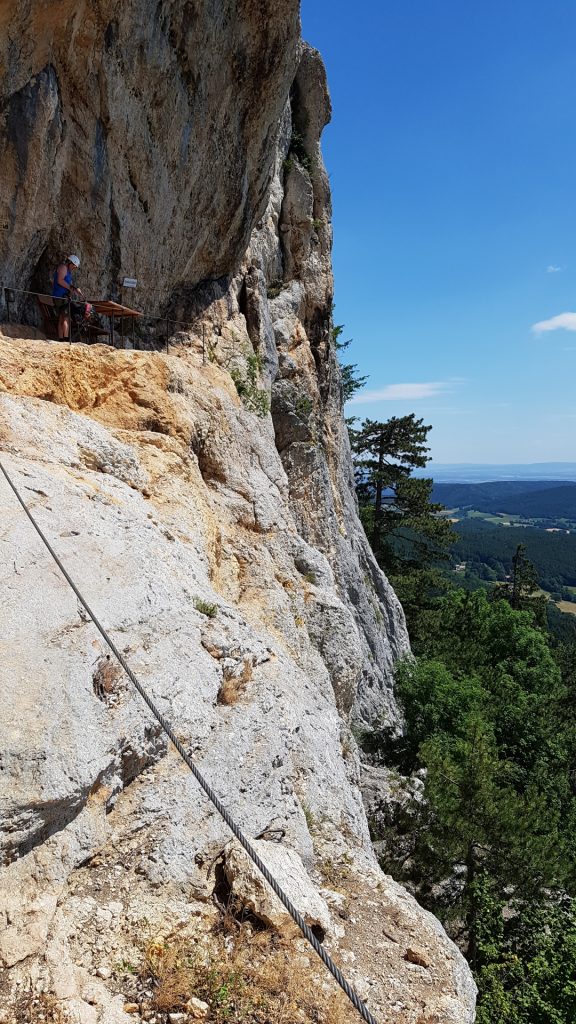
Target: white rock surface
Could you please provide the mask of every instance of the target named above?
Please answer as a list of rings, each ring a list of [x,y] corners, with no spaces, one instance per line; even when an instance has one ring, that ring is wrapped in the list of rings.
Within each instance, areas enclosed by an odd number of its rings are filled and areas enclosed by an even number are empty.
[[[327,862],[343,864],[343,889],[355,906],[327,932],[344,953],[349,939],[360,957],[352,971],[359,984],[377,962],[383,980],[370,988],[372,1006],[388,1012],[387,976],[392,972],[417,1020],[417,1006],[444,1007],[445,1021],[472,1021],[472,993],[463,959],[428,914],[377,872],[359,790],[359,763],[335,680],[350,686],[346,656],[322,655],[335,622],[351,622],[327,558],[300,537],[293,519],[283,467],[271,441],[271,425],[242,409],[227,373],[185,352],[168,357],[77,347],[72,357],[54,345],[0,340],[0,365],[13,367],[0,400],[0,451],[17,486],[88,600],[219,795],[250,836],[280,829],[281,845],[265,843],[297,882],[295,899],[304,895],[323,928],[330,923],[319,889]],[[127,1017],[107,969],[132,956],[143,918],[165,933],[195,915],[209,915],[215,881],[211,865],[230,838],[226,827],[166,743],[141,701],[121,675],[109,670],[105,647],[3,481],[0,487],[0,583],[3,595],[1,699],[7,711],[0,724],[2,837],[5,866],[0,874],[0,955],[11,979],[3,1000],[16,1006],[15,987],[36,972],[48,990],[80,1019],[102,1023]],[[435,980],[423,988],[398,949],[376,944],[368,919],[391,912],[403,942],[416,926],[435,956]],[[85,378],[97,392],[113,368],[119,387],[80,414]],[[235,703],[220,704],[218,697],[224,676],[243,682]],[[242,899],[261,902],[263,889],[245,877]],[[152,412],[163,420],[163,434],[145,429]],[[214,619],[201,613],[199,599],[217,607]],[[52,403],[35,396],[50,382]]]
[[[264,840],[254,840],[255,851],[310,927],[332,937],[337,933],[327,905],[311,881],[298,854],[287,846]],[[280,929],[294,931],[294,922],[288,911],[272,890],[254,863],[238,842],[234,841],[224,852],[224,872],[235,906],[248,911],[267,925]]]

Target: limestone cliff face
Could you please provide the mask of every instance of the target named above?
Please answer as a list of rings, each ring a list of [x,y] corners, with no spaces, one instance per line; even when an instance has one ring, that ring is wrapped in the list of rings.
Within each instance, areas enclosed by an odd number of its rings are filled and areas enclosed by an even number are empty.
[[[259,0],[175,0],[80,0],[72,5],[61,0],[0,4],[0,87],[2,126],[0,149],[0,228],[3,238],[0,277],[6,283],[44,282],[56,256],[65,251],[79,251],[84,262],[83,282],[92,294],[116,288],[121,273],[139,278],[147,296],[147,308],[155,312],[174,288],[229,273],[244,255],[254,221],[264,213],[273,168],[280,118],[300,57],[299,0],[264,3]]]
[[[331,320],[332,297],[330,195],[319,142],[331,109],[321,59],[300,38],[297,2],[81,2],[69,13],[63,4],[31,2],[0,8],[3,120],[0,126],[0,257],[5,284],[46,286],[46,272],[63,248],[81,252],[84,290],[114,291],[120,271],[139,277],[144,307],[167,310],[195,325],[174,337],[170,355],[46,343],[26,327],[4,325],[0,337],[0,451],[17,482],[91,603],[219,792],[250,834],[282,837],[268,856],[287,883],[299,877],[299,896],[377,1015],[463,1024],[474,1019],[474,988],[466,965],[437,922],[377,868],[359,791],[359,759],[350,726],[396,721],[392,665],[408,644],[402,610],[369,550],[357,517]],[[0,725],[3,872],[0,877],[0,963],[9,968],[0,999],[6,1021],[25,1019],[23,991],[47,992],[72,1019],[98,1024],[135,1020],[123,1010],[128,988],[118,964],[134,958],[143,921],[157,933],[214,922],[212,861],[219,856],[236,897],[255,909],[254,881],[242,876],[223,825],[193,787],[51,565],[5,486],[0,488],[2,700],[8,711]],[[245,381],[256,354],[271,413],[260,417],[241,403],[230,370]],[[209,358],[203,362],[198,341],[203,327]]]
[[[46,290],[55,261],[65,250],[82,256],[82,284],[86,294],[116,294],[122,274],[138,277],[142,304],[147,311],[169,310],[183,320],[200,315],[226,339],[252,346],[263,356],[270,386],[277,445],[289,480],[292,504],[302,535],[326,554],[336,575],[340,595],[354,617],[345,654],[320,624],[316,628],[344,707],[361,726],[396,717],[392,688],[393,660],[408,648],[400,605],[374,562],[357,519],[347,437],[342,420],[338,371],[331,336],[332,299],[330,193],[320,149],[320,136],[331,112],[322,59],[300,40],[297,0],[263,4],[258,0],[218,4],[140,0],[48,5],[32,2],[0,9],[0,89],[2,116],[0,136],[0,281],[16,287]]]
[[[216,790],[251,836],[268,833],[281,843],[267,855],[287,884],[294,878],[292,857],[299,855],[308,887],[294,893],[300,905],[310,906],[331,948],[382,1020],[401,1006],[406,1024],[416,1024],[423,1012],[454,1024],[473,1020],[473,989],[465,962],[435,920],[376,867],[359,790],[359,757],[345,718],[355,663],[354,622],[327,558],[303,538],[291,508],[290,487],[274,443],[273,425],[243,408],[228,372],[183,346],[170,356],[6,338],[0,341],[0,445],[4,462],[90,602]],[[106,650],[4,485],[0,489],[2,666],[0,696],[5,712],[0,723],[2,850],[5,867],[0,872],[0,958],[5,970],[0,1003],[7,1021],[27,1019],[18,995],[29,989],[50,993],[73,1019],[92,1024],[124,1023],[128,981],[118,964],[139,962],[141,933],[156,935],[215,923],[213,860],[219,858],[234,873],[226,827],[173,755],[138,697],[107,657]],[[252,907],[254,881],[233,875],[235,895]]]
[[[348,435],[343,418],[340,378],[332,334],[331,208],[330,191],[320,147],[321,133],[330,116],[330,104],[324,68],[318,52],[305,46],[292,89],[281,135],[271,198],[263,223],[253,232],[249,254],[248,292],[260,296],[259,330],[250,332],[252,340],[265,355],[272,379],[272,412],[276,444],[289,481],[291,503],[301,534],[326,555],[334,571],[340,596],[354,616],[354,637],[357,644],[356,670],[346,698],[355,722],[369,727],[397,716],[392,689],[394,660],[408,649],[404,617],[395,595],[375,562],[358,519]],[[323,648],[326,662],[343,646],[338,632]],[[263,296],[266,281],[276,285],[268,302]]]

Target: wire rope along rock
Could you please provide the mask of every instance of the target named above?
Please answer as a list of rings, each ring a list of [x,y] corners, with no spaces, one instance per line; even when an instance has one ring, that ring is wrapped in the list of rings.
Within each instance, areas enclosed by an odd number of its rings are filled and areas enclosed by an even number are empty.
[[[70,576],[60,558],[36,521],[4,466],[0,460],[0,470],[24,512],[82,606],[152,714],[156,719],[187,766],[207,796],[295,922],[307,940],[353,1005],[367,1024],[379,1024],[306,923],[304,919],[267,867],[252,844],[192,760],[177,737],[170,724],[158,709],[97,617]]]

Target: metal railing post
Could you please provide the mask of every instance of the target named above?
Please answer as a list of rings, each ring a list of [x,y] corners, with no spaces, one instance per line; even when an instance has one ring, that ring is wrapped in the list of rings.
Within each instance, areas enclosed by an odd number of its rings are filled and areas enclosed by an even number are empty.
[[[167,318],[165,321],[166,326],[165,331],[165,344],[166,354],[170,353],[169,352],[169,322]]]
[[[8,323],[10,320],[10,308],[11,304],[15,299],[14,293],[11,289],[4,287],[4,295],[7,311]]]
[[[203,321],[202,326],[202,359],[204,366],[206,362],[205,341],[205,324]]]
[[[68,321],[69,341],[70,347],[72,343],[72,327],[71,304],[71,300],[70,293],[68,293]]]

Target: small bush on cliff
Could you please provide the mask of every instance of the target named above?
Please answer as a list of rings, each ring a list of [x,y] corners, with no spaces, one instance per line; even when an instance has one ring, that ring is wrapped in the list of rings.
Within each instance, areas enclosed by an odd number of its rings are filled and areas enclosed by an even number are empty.
[[[213,618],[217,615],[218,607],[216,604],[208,602],[201,598],[197,597],[194,600],[194,606],[197,611],[209,618]]]
[[[270,400],[267,392],[258,386],[262,363],[260,356],[255,353],[251,353],[247,356],[245,370],[235,367],[231,369],[230,373],[236,387],[237,392],[245,407],[260,417],[266,416],[270,410]]]
[[[340,362],[340,356],[338,356],[341,378],[341,397],[342,405],[344,405],[352,399],[356,393],[365,386],[368,376],[360,376],[356,373],[358,364],[348,364]],[[340,340],[344,329],[344,325],[335,325],[332,329],[332,339],[338,353],[347,350],[352,343],[352,338],[345,341]],[[357,417],[351,417],[345,420],[350,430],[356,421]]]
[[[313,409],[313,401],[307,396],[300,396],[295,403],[295,412],[300,419],[307,420]]]
[[[301,166],[309,173],[313,170],[313,161],[306,149],[303,136],[297,132],[293,132],[291,139],[288,156],[284,163],[285,169],[288,170],[291,168],[292,164],[291,158],[295,158]]]
[[[283,280],[274,280],[267,285],[267,299],[274,299],[278,297],[281,293],[285,286]]]

